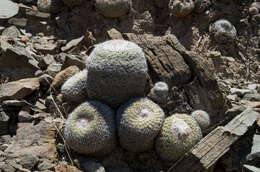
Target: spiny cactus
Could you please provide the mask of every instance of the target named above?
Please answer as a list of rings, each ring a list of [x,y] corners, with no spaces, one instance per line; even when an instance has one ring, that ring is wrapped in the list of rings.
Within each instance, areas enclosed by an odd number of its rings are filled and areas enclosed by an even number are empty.
[[[98,44],[87,59],[86,62],[86,67],[88,71],[88,75],[87,82],[92,84],[87,84],[87,90],[89,98],[103,101],[112,106],[117,107],[123,103],[131,98],[135,97],[139,97],[143,96],[145,88],[147,70],[147,65],[146,61],[145,56],[141,48],[137,45],[135,43],[123,40],[111,40],[100,44]]]
[[[96,0],[96,7],[98,12],[99,12],[106,17],[114,18],[123,16],[124,15],[131,9],[132,5],[132,0]]]
[[[224,19],[220,19],[211,24],[211,25],[209,29],[210,32],[216,42],[223,43],[225,43],[236,40],[237,32],[235,28],[228,20]]]
[[[62,96],[65,101],[79,103],[83,102],[87,97],[87,89],[86,91],[87,85],[87,74],[88,74],[87,70],[84,70],[74,75],[70,78],[62,85],[61,90]]]
[[[203,130],[209,127],[210,125],[210,118],[207,112],[206,112],[202,110],[197,110],[193,112],[192,112],[191,116],[195,119],[201,128]]]
[[[130,151],[136,152],[140,152],[145,151],[151,149],[154,143],[154,140],[161,128],[165,117],[163,110],[156,104],[150,100],[146,98],[134,98],[129,101],[125,104],[120,107],[117,113],[117,122],[118,134],[121,146],[126,149]]]
[[[168,5],[170,10],[171,14],[176,17],[184,17],[191,13],[195,7],[194,1],[192,0],[170,0]]]
[[[82,154],[93,155],[95,156],[100,155],[104,155],[110,152],[114,149],[116,144],[115,121],[114,122],[115,115],[114,111],[109,107],[101,102],[95,101],[86,101],[77,107],[69,116],[66,123],[64,130],[64,137],[68,145],[75,151]]]
[[[176,114],[166,118],[161,131],[156,140],[156,145],[155,143],[156,150],[160,157],[165,160],[170,161],[174,161],[181,157],[183,155],[193,147],[202,137],[201,129],[200,128],[197,123],[192,117],[185,114]]]
[[[157,82],[151,90],[149,94],[149,97],[155,102],[160,104],[164,104],[167,103],[168,94],[169,90],[168,85],[164,82]]]

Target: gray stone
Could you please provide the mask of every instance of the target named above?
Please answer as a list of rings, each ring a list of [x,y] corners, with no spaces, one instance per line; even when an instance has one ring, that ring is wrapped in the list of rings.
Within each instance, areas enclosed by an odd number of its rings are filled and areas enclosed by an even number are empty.
[[[9,133],[8,132],[8,123],[10,118],[9,117],[5,112],[0,110],[0,135],[5,134]]]
[[[62,68],[62,64],[54,63],[52,64],[50,64],[47,69],[47,72],[50,76],[55,77],[57,73],[58,74],[61,70]]]
[[[27,25],[28,21],[28,19],[26,18],[17,18],[13,17],[8,20],[8,24],[17,26],[21,27],[25,27]]]
[[[21,122],[30,122],[34,119],[33,116],[28,112],[31,111],[27,108],[25,109],[23,109],[19,112],[18,117],[18,121]]]
[[[255,167],[251,165],[243,165],[243,172],[260,172],[260,168]]]
[[[8,146],[10,144],[11,144],[12,139],[10,135],[3,135],[1,136],[0,137],[0,151],[4,151]]]
[[[2,32],[2,36],[6,36],[11,38],[15,38],[21,35],[20,31],[14,26],[11,26],[7,28]]]
[[[2,102],[4,108],[5,107],[22,107],[26,105],[27,104],[23,101],[17,100],[6,100]]]
[[[260,86],[260,84],[249,84],[248,87],[248,89],[253,90],[257,90]]]
[[[26,156],[22,158],[19,162],[19,164],[21,164],[24,168],[28,169],[32,170],[31,169],[35,167],[39,160],[40,159],[36,156],[30,155],[31,156]]]
[[[243,98],[243,99],[251,101],[260,101],[260,94],[245,94]]]
[[[34,91],[38,89],[39,89],[40,84],[39,83],[39,79],[37,78],[29,78],[27,79],[22,79],[17,81],[9,82],[0,86],[0,101],[6,100],[9,99],[21,99],[30,94]]]
[[[231,88],[230,90],[231,94],[236,94],[241,97],[242,97],[246,94],[248,94],[252,93],[252,90],[246,89]]]
[[[64,63],[63,64],[62,69],[64,69],[70,66],[76,65],[74,66],[76,66],[80,69],[82,70],[85,69],[86,66],[84,62],[78,58],[72,55],[68,54],[66,54]]]
[[[121,33],[117,30],[114,28],[113,28],[107,31],[108,38],[109,37],[111,39],[123,39],[123,37]]]
[[[102,165],[102,164],[92,161],[86,161],[88,162],[84,162],[82,165],[83,170],[87,172],[105,172],[105,169]]]
[[[72,48],[79,45],[82,41],[83,43],[84,37],[85,36],[82,36],[76,39],[74,39],[67,43],[65,46],[61,47],[61,50],[64,52],[68,51]]]
[[[53,77],[47,74],[44,74],[40,76],[39,79],[40,85],[45,88],[49,88],[49,87],[51,84],[53,80]]]
[[[10,45],[5,41],[2,41],[0,38],[1,44],[1,48],[3,49],[2,53],[0,57],[0,73],[8,77],[10,82],[11,81],[12,81],[30,77],[33,77],[35,72],[39,69],[38,64],[38,63],[31,55],[28,51],[23,48],[18,47],[14,47]],[[4,44],[6,45],[4,48]]]
[[[234,95],[228,95],[227,98],[228,99],[232,101],[237,101],[238,99],[238,95],[236,94],[232,94]]]
[[[39,163],[37,167],[40,171],[49,170],[53,170],[55,166],[56,165],[47,160],[42,161],[44,162]]]
[[[16,15],[17,14],[18,14],[19,7],[18,6],[18,5],[10,0],[1,0],[0,3],[0,19],[5,19],[10,18]]]
[[[246,158],[247,162],[250,162],[251,165],[255,165],[259,166],[260,160],[260,135],[255,134],[253,138],[253,143],[250,154],[248,154]]]
[[[10,165],[5,163],[6,162],[0,162],[0,170],[2,170],[4,172],[16,172],[16,169]]]
[[[39,67],[43,70],[44,70],[50,65],[56,62],[55,61],[55,60],[53,56],[51,55],[47,55],[43,57],[37,57],[39,62]]]

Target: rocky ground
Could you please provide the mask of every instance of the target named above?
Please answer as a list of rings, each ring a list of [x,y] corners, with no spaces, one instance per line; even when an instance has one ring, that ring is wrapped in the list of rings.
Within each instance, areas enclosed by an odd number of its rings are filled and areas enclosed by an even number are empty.
[[[197,109],[202,109],[208,112],[212,119],[212,124],[205,135],[217,126],[225,124],[248,107],[260,110],[260,44],[259,39],[260,13],[249,10],[253,1],[233,0],[204,0],[204,7],[196,5],[195,10],[185,17],[180,18],[169,15],[168,6],[168,0],[133,0],[133,7],[127,15],[116,19],[105,18],[96,11],[93,1],[86,0],[83,5],[74,7],[61,4],[57,11],[51,13],[41,12],[37,9],[35,0],[18,0],[19,12],[14,16],[6,18],[0,15],[0,171],[6,172],[25,171],[45,171],[72,172],[85,171],[89,172],[144,171],[166,171],[172,164],[161,161],[155,152],[147,152],[139,154],[134,154],[119,148],[109,155],[101,158],[86,157],[75,153],[66,146],[62,134],[64,124],[68,115],[75,106],[63,101],[60,92],[61,85],[72,75],[85,68],[85,61],[92,50],[95,44],[112,39],[125,39],[137,43],[145,52],[149,69],[146,94],[148,94],[155,82],[160,81],[166,82],[170,89],[168,101],[163,108],[167,115],[175,113],[189,113]],[[216,164],[212,171],[219,172],[260,171],[259,167],[259,123],[237,142]],[[235,27],[237,31],[237,36],[233,42],[225,42],[219,43],[215,41],[209,31],[209,26],[216,20],[221,18],[229,20]]]

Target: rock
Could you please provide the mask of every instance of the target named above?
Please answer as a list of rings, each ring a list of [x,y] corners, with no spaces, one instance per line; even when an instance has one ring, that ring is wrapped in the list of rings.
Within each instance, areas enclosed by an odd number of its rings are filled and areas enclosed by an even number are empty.
[[[50,19],[51,15],[52,14],[48,13],[40,12],[40,11],[28,8],[26,10],[26,16],[29,17],[33,17],[34,18],[47,20]]]
[[[5,112],[0,110],[0,135],[7,134],[8,132],[8,124],[10,117],[9,119],[9,115],[8,117]]]
[[[149,76],[151,76],[153,80],[159,80],[167,83],[170,89],[174,85],[182,85],[190,80],[191,76],[191,72],[188,65],[185,62],[182,56],[174,47],[179,46],[177,38],[173,35],[167,35],[163,37],[159,37],[148,35],[136,35],[132,33],[127,33],[129,34],[125,34],[128,40],[132,41],[138,44],[143,50],[145,52],[148,64],[151,68],[149,72],[154,74]],[[185,51],[185,47],[181,47],[181,49]]]
[[[198,13],[202,13],[203,12],[211,5],[211,1],[209,0],[195,0],[195,7],[194,11]]]
[[[51,55],[47,55],[43,57],[38,57],[39,61],[38,59],[39,63],[39,67],[43,70],[44,70],[50,65],[54,63],[56,63],[54,57]]]
[[[84,162],[82,165],[81,163],[83,171],[88,172],[105,172],[105,169],[102,165],[102,164],[92,161],[86,161],[88,162]]]
[[[83,61],[78,58],[73,56],[74,55],[66,54],[64,63],[63,64],[62,69],[64,69],[70,66],[76,65],[74,66],[76,66],[82,70],[86,67],[85,63],[83,62],[85,61]]]
[[[11,81],[12,81],[30,77],[33,77],[35,72],[39,69],[38,64],[38,62],[32,57],[28,51],[23,48],[15,47],[3,47],[3,44],[7,43],[6,42],[2,42],[0,38],[1,44],[1,48],[3,49],[2,53],[0,57],[0,73],[8,77],[10,82]]]
[[[44,74],[40,76],[39,79],[39,80],[41,87],[46,88],[48,89],[51,84],[53,80],[53,77],[47,74]]]
[[[19,163],[20,164],[25,168],[30,170],[35,167],[39,160],[40,159],[36,156],[32,155],[28,155],[28,156],[23,157]]]
[[[232,101],[237,101],[238,99],[238,95],[234,94],[235,95],[228,95],[227,98],[228,99]]]
[[[249,84],[247,88],[250,90],[257,90],[260,86],[260,84]]]
[[[28,19],[26,18],[17,18],[13,17],[8,20],[8,24],[17,26],[22,27],[26,27],[28,22]]]
[[[58,90],[65,82],[66,81],[74,75],[80,71],[80,69],[76,66],[71,66],[67,68],[58,73],[55,77],[52,83],[51,84],[52,87]]]
[[[247,163],[252,164],[250,165],[255,165],[259,167],[260,159],[260,135],[255,134],[253,138],[253,143],[252,148],[250,154],[247,155],[246,159]]]
[[[11,26],[7,28],[2,32],[2,36],[4,36],[12,38],[16,38],[21,35],[20,31],[14,26]]]
[[[18,117],[18,121],[21,122],[30,122],[34,120],[34,118],[30,113],[30,109],[26,108],[24,108],[19,112]]]
[[[243,172],[260,172],[260,168],[255,167],[250,165],[243,165]]]
[[[9,135],[3,135],[1,136],[0,137],[0,151],[4,151],[8,146],[11,142],[12,140],[11,136]]]
[[[5,19],[10,18],[14,16],[18,13],[19,8],[18,5],[10,0],[1,0],[0,3],[0,19]]]
[[[260,101],[260,94],[245,94],[243,98],[243,99],[251,101]]]
[[[0,171],[3,172],[1,171],[6,172],[16,172],[16,169],[10,165],[5,163],[6,162],[0,162]]]
[[[52,63],[54,64],[50,64],[47,69],[47,72],[50,76],[55,77],[57,73],[58,74],[61,70],[62,66],[62,64]]]
[[[241,113],[246,110],[246,107],[241,105],[240,106],[236,105],[234,106],[230,109],[229,109],[225,112],[225,116],[226,116],[230,119],[231,119]]]
[[[39,163],[37,167],[40,171],[49,170],[53,170],[55,166],[56,165],[50,162],[48,161],[50,160],[43,160],[43,162]]]
[[[44,54],[56,54],[58,50],[58,47],[56,43],[52,43],[48,41],[40,41],[42,42],[34,43],[33,45],[34,49],[39,51],[40,52]]]
[[[52,123],[46,122],[44,119],[37,124],[29,123],[18,123],[18,128],[16,132],[16,136],[13,141],[11,145],[9,145],[5,152],[6,153],[8,157],[15,157],[36,156],[40,158],[47,159],[48,159],[52,162],[58,161],[57,160],[57,154],[55,140],[56,134],[56,130]]]
[[[17,100],[6,100],[2,102],[3,107],[22,107],[26,105],[27,104],[23,101]]]
[[[123,39],[123,37],[119,31],[114,28],[113,28],[107,31],[108,38],[109,37],[111,39]]]
[[[83,42],[84,38],[84,36],[82,36],[76,39],[74,39],[67,43],[65,46],[61,47],[61,49],[64,53],[65,52],[76,46],[77,46],[81,43]]]
[[[29,78],[27,79],[23,79],[16,81],[9,82],[0,86],[0,101],[6,100],[9,99],[21,99],[29,95],[34,91],[38,89],[39,89],[40,84],[39,83],[39,79],[37,78]]]
[[[67,164],[62,164],[55,167],[55,172],[82,172],[82,171],[73,166],[71,166]]]
[[[231,94],[236,94],[241,97],[242,97],[246,94],[248,94],[252,93],[252,90],[246,89],[231,88],[230,90]]]

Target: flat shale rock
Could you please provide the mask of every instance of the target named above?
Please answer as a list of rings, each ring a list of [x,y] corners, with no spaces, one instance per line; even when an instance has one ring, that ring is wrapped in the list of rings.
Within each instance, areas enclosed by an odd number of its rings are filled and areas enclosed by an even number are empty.
[[[11,145],[5,150],[5,153],[7,157],[14,157],[12,158],[20,157],[18,158],[25,157],[31,155],[39,157],[39,158],[48,159],[51,161],[56,162],[57,160],[57,154],[55,142],[55,137],[56,131],[53,125],[43,120],[35,126],[33,123],[19,123],[17,133],[15,138]]]
[[[18,13],[19,9],[18,5],[15,3],[14,3],[10,0],[1,0],[0,3],[0,19],[6,19],[10,18],[14,16]]]
[[[178,85],[182,85],[188,82],[191,77],[191,72],[188,65],[185,62],[181,54],[173,48],[173,46],[168,40],[170,36],[169,35],[162,37],[149,35],[147,34],[142,35],[138,35],[131,33],[127,33],[129,34],[125,34],[128,40],[132,41],[138,44],[142,48],[145,53],[150,69],[150,73],[152,73],[153,80],[158,80],[166,82],[169,86]]]
[[[30,78],[26,79],[23,79],[16,81],[6,83],[0,86],[0,101],[6,100],[9,99],[21,99],[30,94],[34,91],[38,89],[39,89],[40,85],[39,80],[38,78]]]
[[[2,53],[0,57],[0,73],[8,77],[9,81],[12,81],[30,77],[33,77],[35,72],[39,69],[38,64],[38,63],[29,53],[29,52],[22,48],[16,47],[4,47],[4,44],[9,44],[0,39],[1,49],[4,50],[0,53]]]

